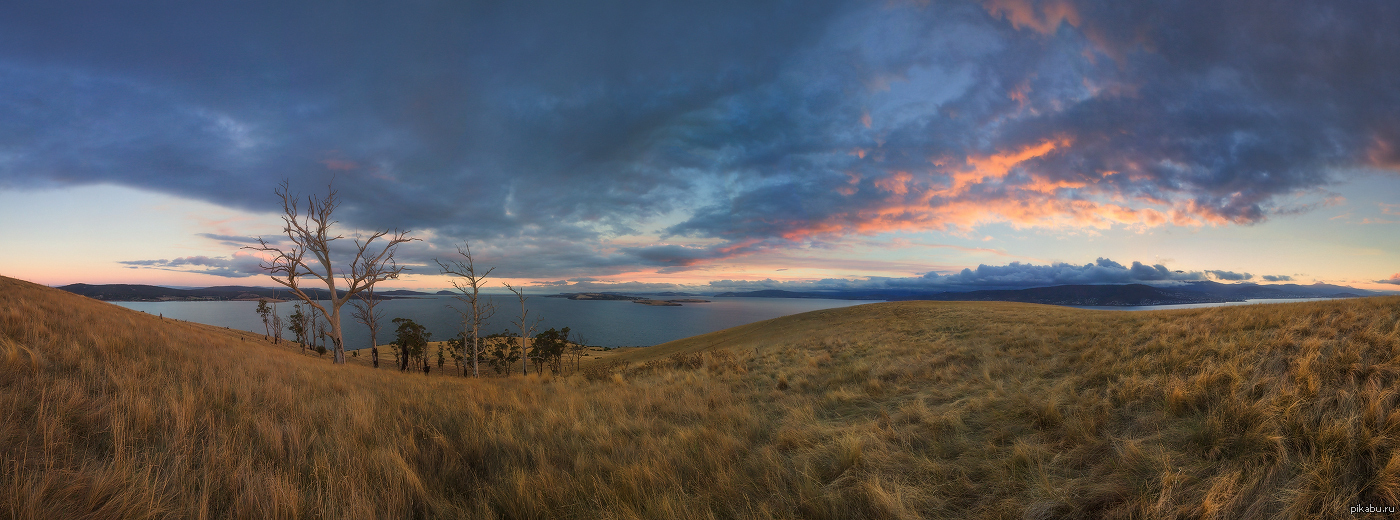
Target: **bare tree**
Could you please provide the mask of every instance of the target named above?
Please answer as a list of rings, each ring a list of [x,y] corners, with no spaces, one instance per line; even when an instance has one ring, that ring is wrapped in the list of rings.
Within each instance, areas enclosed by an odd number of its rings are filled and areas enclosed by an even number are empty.
[[[393,262],[397,245],[419,239],[408,236],[410,231],[382,230],[373,232],[365,239],[354,237],[355,252],[349,271],[333,269],[331,243],[345,237],[331,232],[331,227],[338,223],[331,218],[340,203],[336,191],[329,184],[327,195],[319,199],[308,195],[305,213],[299,206],[298,196],[291,194],[289,181],[284,180],[275,192],[281,200],[283,208],[284,233],[293,245],[287,248],[271,245],[260,237],[259,245],[246,248],[271,255],[261,265],[276,282],[287,287],[298,297],[327,317],[330,324],[336,364],[345,364],[341,314],[341,307],[358,293],[383,280],[394,279],[405,269]],[[314,278],[325,284],[329,294],[330,310],[313,300],[299,285],[303,278]],[[369,249],[382,237],[384,246],[376,253]],[[338,276],[347,285],[342,292],[337,286]]]
[[[529,313],[525,303],[527,298],[523,293],[523,288],[517,288],[503,282],[503,285],[517,296],[521,307],[521,312],[518,319],[512,322],[520,329],[520,357],[522,361],[522,375],[528,375],[528,371],[529,361],[527,357],[527,343],[534,333],[538,324],[543,320],[540,316],[532,320],[527,319]]]
[[[378,367],[377,335],[382,317],[382,309],[377,308],[377,301],[374,295],[375,287],[371,285],[357,295],[357,299],[353,304],[352,317],[357,321],[367,326],[370,332],[372,361],[375,367]],[[378,276],[378,271],[396,268],[391,255],[388,264],[373,265],[368,258],[363,262],[367,263],[361,267],[362,271],[369,273],[373,276]]]
[[[461,260],[450,260],[446,262],[435,259],[444,274],[450,274],[463,280],[452,279],[451,284],[462,294],[454,297],[468,306],[467,310],[457,310],[464,317],[464,329],[471,329],[470,347],[472,376],[479,377],[479,361],[481,349],[480,330],[482,323],[494,314],[495,308],[491,301],[481,302],[480,289],[484,286],[486,277],[493,271],[494,266],[478,274],[475,268],[468,242],[458,248],[458,253],[462,256]],[[463,341],[463,357],[466,357],[467,342]]]
[[[575,342],[570,344],[568,351],[573,358],[574,365],[573,369],[575,373],[580,369],[581,359],[587,351],[588,347],[588,340],[583,334],[575,333],[574,336]]]

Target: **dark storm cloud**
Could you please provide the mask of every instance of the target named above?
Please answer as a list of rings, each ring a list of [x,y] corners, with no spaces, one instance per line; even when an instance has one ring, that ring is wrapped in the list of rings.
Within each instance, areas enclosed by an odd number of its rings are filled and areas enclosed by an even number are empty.
[[[652,148],[652,134],[670,120],[767,80],[792,50],[809,42],[835,8],[826,2],[709,2],[661,6],[650,2],[612,3],[605,6],[563,2],[461,3],[424,6],[258,3],[219,6],[176,3],[142,6],[67,5],[60,2],[7,7],[0,15],[0,153],[0,184],[23,187],[71,183],[116,182],[251,208],[270,209],[276,180],[289,176],[303,192],[322,188],[333,172],[355,225],[442,228],[456,237],[510,235],[529,223],[590,237],[595,229],[625,228],[635,216],[667,210],[690,181],[647,159],[665,153]]]
[[[1290,276],[1286,275],[1263,275],[1262,277],[1265,281],[1274,282],[1291,281],[1294,279]]]
[[[431,248],[405,249],[403,261],[424,267],[462,238],[493,244],[482,252],[524,275],[558,278],[697,266],[713,259],[855,234],[969,227],[1000,220],[1029,227],[1249,223],[1309,207],[1282,205],[1282,198],[1324,193],[1352,167],[1400,168],[1400,5],[1388,2],[1274,2],[1259,6],[1201,1],[1124,3],[998,0],[983,3],[781,2],[533,2],[345,5],[292,2],[99,4],[48,2],[0,7],[0,188],[117,183],[258,210],[276,210],[272,188],[285,177],[302,193],[322,191],[332,175],[345,202],[339,218],[351,227],[430,229],[439,240]],[[725,241],[717,246],[608,247],[611,236],[652,232]]]

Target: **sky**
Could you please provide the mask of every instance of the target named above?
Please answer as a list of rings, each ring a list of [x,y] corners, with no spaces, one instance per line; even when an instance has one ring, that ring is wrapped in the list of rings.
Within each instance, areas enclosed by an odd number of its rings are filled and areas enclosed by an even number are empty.
[[[136,283],[176,286],[273,285],[248,244],[281,235],[279,182],[305,197],[335,190],[342,203],[335,215],[344,234],[403,228],[422,240],[401,246],[396,258],[411,269],[390,288],[433,289],[449,286],[433,261],[451,259],[464,241],[495,279],[546,291],[1012,287],[1068,283],[1182,282],[1333,283],[1374,290],[1400,290],[1400,30],[1400,4],[1386,0],[1234,2],[987,1],[415,2],[8,2],[0,7],[0,274],[45,284]]]

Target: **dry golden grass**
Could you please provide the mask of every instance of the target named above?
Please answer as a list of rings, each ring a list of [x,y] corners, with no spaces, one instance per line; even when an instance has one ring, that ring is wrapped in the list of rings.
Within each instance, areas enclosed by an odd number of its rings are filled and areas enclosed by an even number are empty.
[[[830,518],[1193,518],[1350,517],[1350,505],[1400,505],[1400,390],[1400,298],[1153,312],[1100,312],[1018,304],[917,302],[864,305],[787,317],[613,356],[585,367],[590,376],[470,379],[331,365],[328,360],[268,346],[252,335],[174,322],[23,282],[0,277],[0,515],[19,518],[272,517],[692,518],[783,517]]]

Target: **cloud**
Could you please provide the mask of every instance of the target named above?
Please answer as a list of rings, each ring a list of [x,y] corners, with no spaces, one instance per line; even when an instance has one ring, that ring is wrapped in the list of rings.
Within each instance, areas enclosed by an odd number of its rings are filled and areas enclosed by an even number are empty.
[[[1206,279],[1205,272],[1194,271],[1190,272],[1172,270],[1160,264],[1146,265],[1136,261],[1126,267],[1109,259],[1099,258],[1094,263],[1081,265],[1062,263],[1043,265],[1015,262],[1002,266],[979,265],[976,269],[965,269],[960,272],[946,275],[930,272],[923,277],[938,285],[965,287],[995,286],[1004,287],[1021,287],[1068,284],[1085,284],[1167,282],[1197,281]]]
[[[259,266],[261,261],[256,257],[249,254],[240,252],[231,258],[223,258],[203,256],[182,257],[173,259],[118,261],[132,269],[155,269],[180,272],[198,273],[233,278],[240,278],[267,274]]]
[[[1400,285],[1400,273],[1397,273],[1393,275],[1388,279],[1378,280],[1377,279],[1376,283],[1390,284],[1396,285]]]
[[[464,238],[493,245],[489,252],[524,273],[555,279],[651,268],[687,269],[744,254],[896,231],[965,233],[990,224],[1058,230],[1252,224],[1307,209],[1356,168],[1400,170],[1400,41],[1389,34],[1400,21],[1400,6],[1388,3],[1279,1],[1262,11],[1202,0],[1142,3],[1015,0],[981,2],[616,2],[600,5],[526,0],[485,9],[468,2],[325,10],[283,2],[191,3],[163,9],[122,6],[0,8],[0,186],[8,190],[112,182],[259,211],[277,210],[271,189],[286,176],[300,193],[322,190],[333,176],[345,203],[337,215],[348,227],[429,230],[437,252]],[[669,244],[649,246],[617,239],[660,233]]]
[[[208,233],[198,233],[197,236],[219,241],[231,246],[240,247],[247,245],[254,245],[258,244],[258,238],[254,237]],[[270,244],[282,243],[282,239],[276,236],[263,237]]]
[[[1262,275],[1263,280],[1271,282],[1291,281],[1294,279],[1290,276],[1286,275]]]
[[[1233,281],[1240,281],[1252,279],[1253,275],[1249,273],[1238,273],[1230,271],[1215,270],[1204,271],[1218,280]]]
[[[1082,264],[1057,263],[1045,264],[1013,262],[1003,265],[981,265],[945,274],[930,272],[921,276],[897,277],[832,278],[808,280],[744,280],[722,279],[696,284],[646,282],[566,281],[535,281],[532,285],[562,292],[648,292],[665,291],[718,292],[768,290],[813,291],[889,291],[922,292],[965,291],[991,289],[1015,289],[1061,285],[1106,284],[1146,284],[1158,286],[1168,286],[1208,280],[1220,273],[1232,274],[1241,279],[1248,279],[1241,274],[1215,270],[1196,271],[1174,270],[1160,264],[1148,265],[1135,261],[1125,265],[1106,258],[1099,258],[1094,263]],[[1263,278],[1270,281],[1285,281],[1291,279],[1286,276],[1267,275]]]

